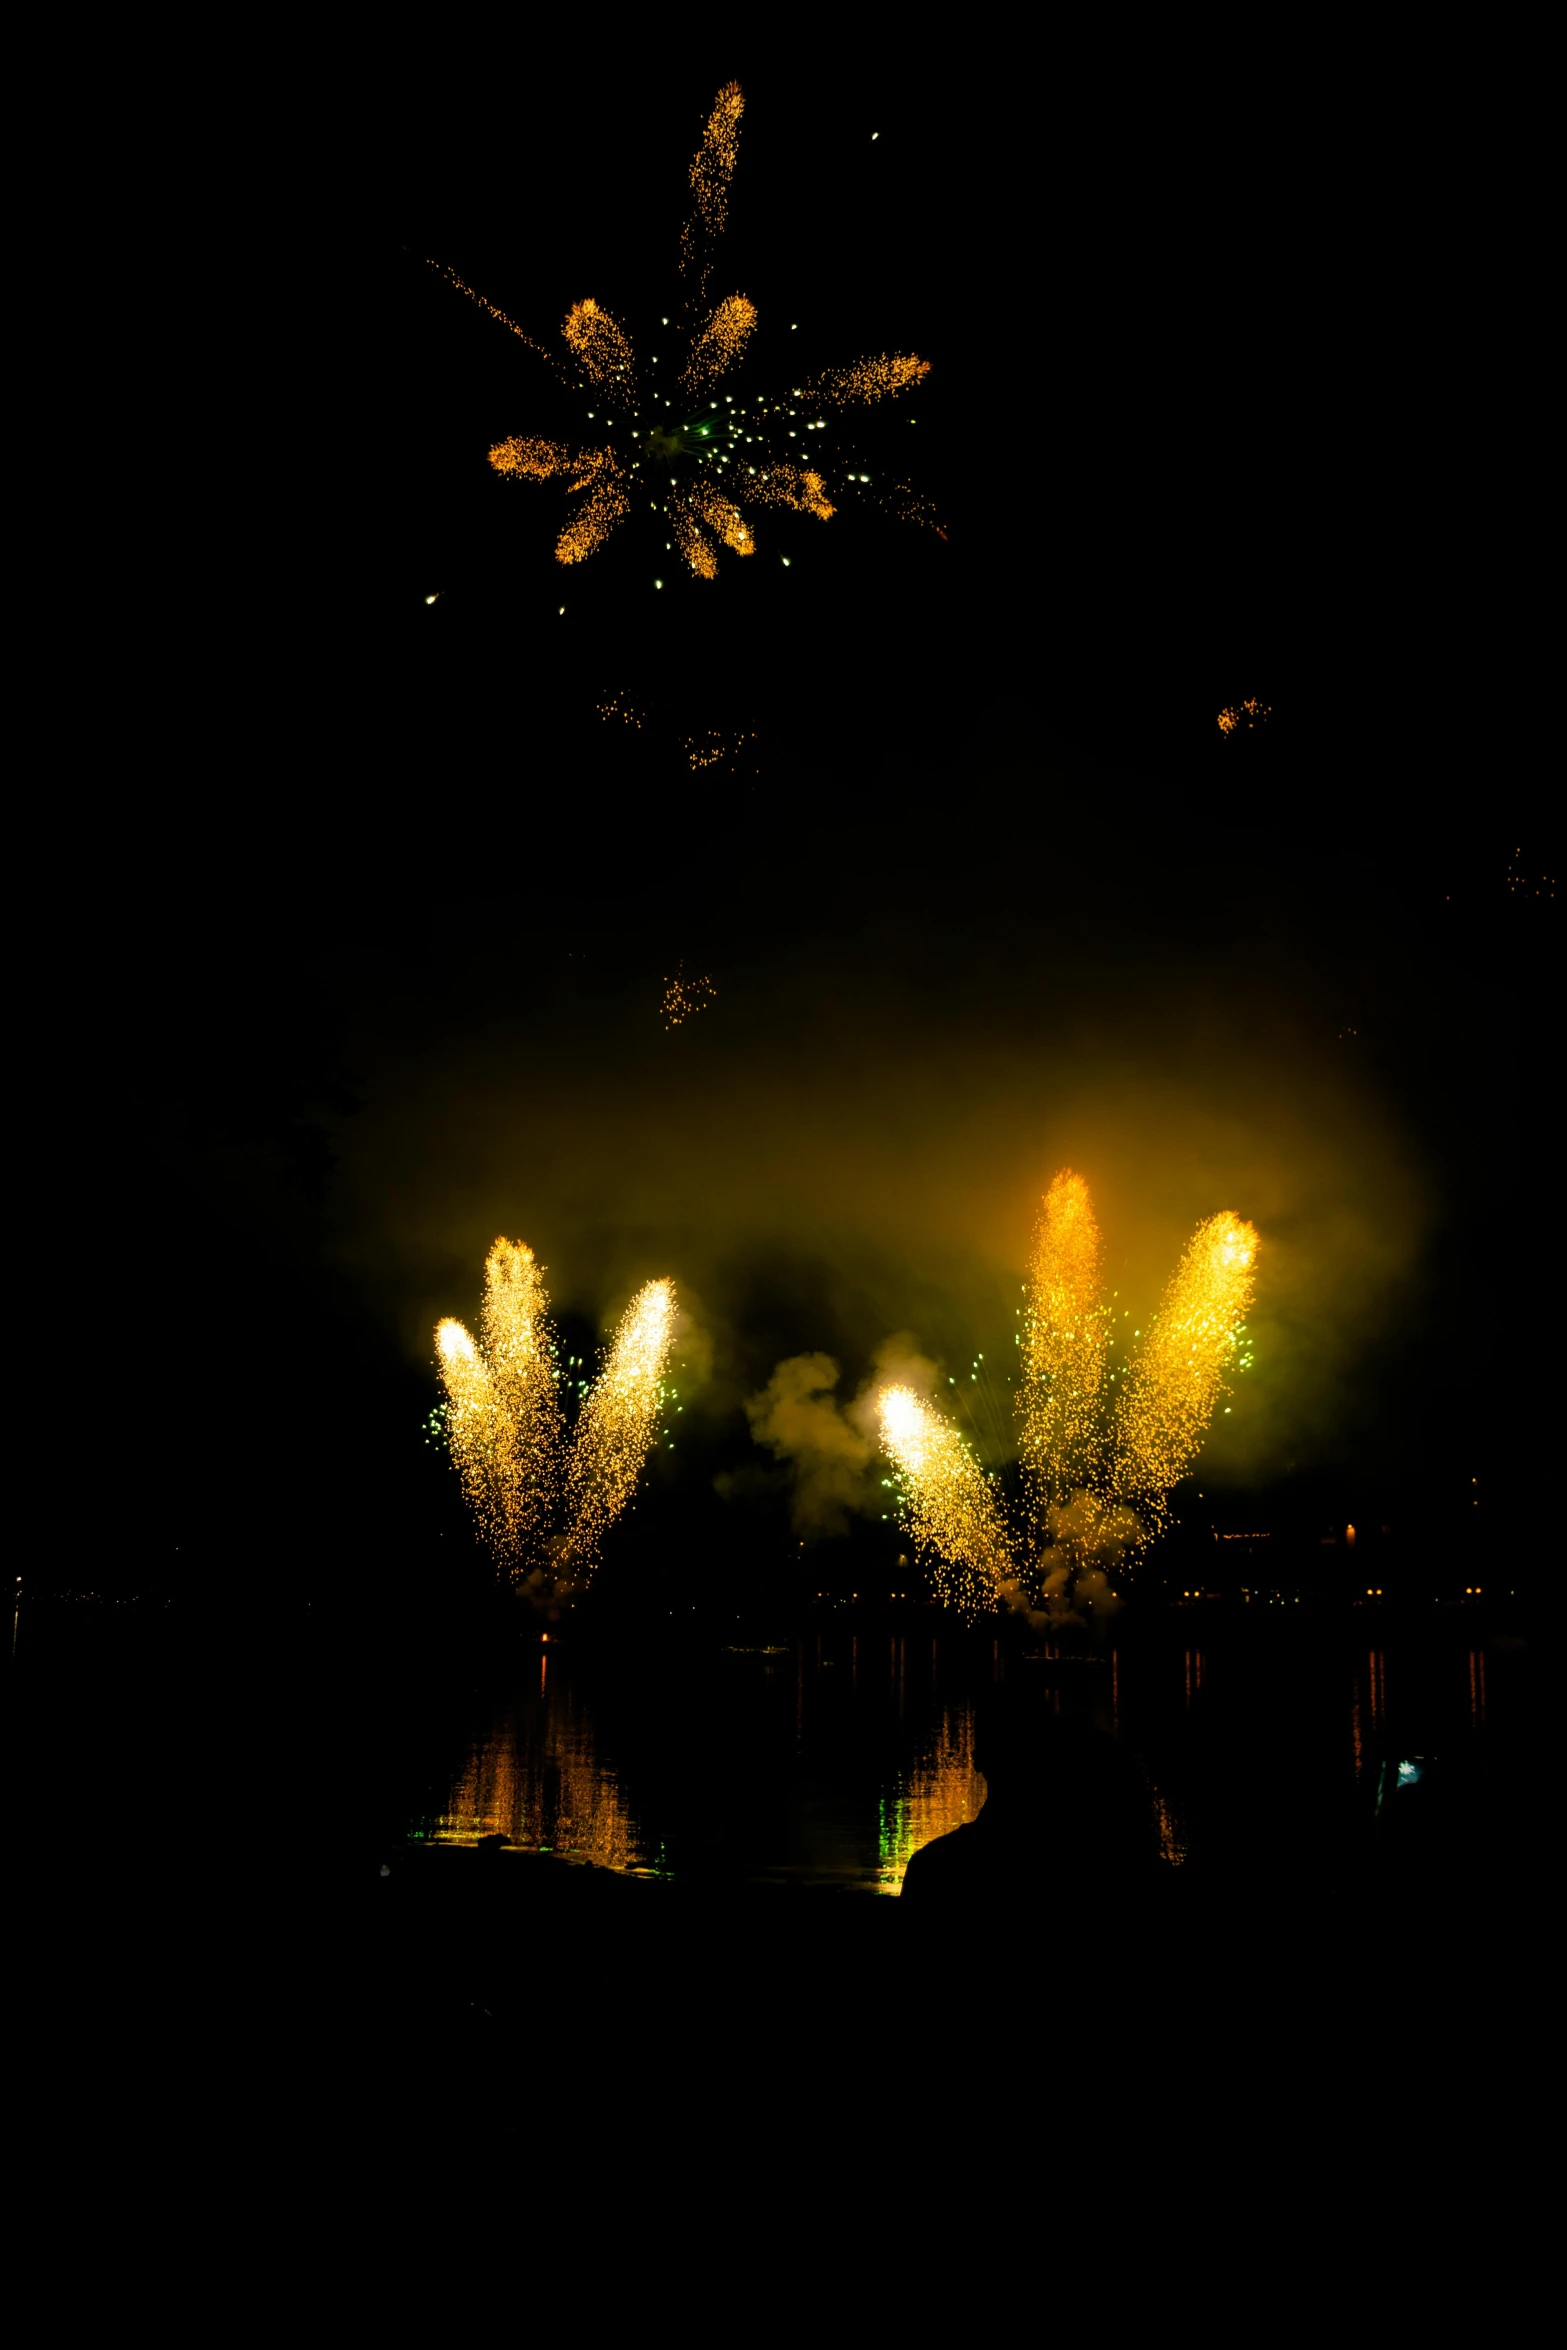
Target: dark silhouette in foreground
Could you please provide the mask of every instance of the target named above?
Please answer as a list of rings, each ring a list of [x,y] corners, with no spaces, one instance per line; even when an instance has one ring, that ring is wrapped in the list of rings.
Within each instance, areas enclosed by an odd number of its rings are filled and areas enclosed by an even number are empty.
[[[983,1922],[1045,1923],[1058,1908],[1080,1917],[1086,1904],[1116,1915],[1145,1901],[1163,1872],[1147,1786],[1138,1762],[1115,1738],[1085,1721],[1058,1717],[1044,1691],[1000,1692],[982,1702],[975,1734],[975,1762],[988,1787],[978,1819],[923,1846],[910,1860],[900,1895],[925,1924],[962,1927]]]

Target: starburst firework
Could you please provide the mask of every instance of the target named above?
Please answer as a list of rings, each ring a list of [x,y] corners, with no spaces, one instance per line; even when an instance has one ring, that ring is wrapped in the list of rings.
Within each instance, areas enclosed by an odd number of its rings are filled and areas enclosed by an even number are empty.
[[[591,296],[572,304],[561,327],[568,357],[550,351],[440,261],[431,265],[549,363],[558,380],[580,397],[582,432],[573,443],[515,434],[494,444],[488,455],[495,472],[517,481],[559,481],[576,501],[554,549],[563,565],[584,561],[635,510],[652,512],[693,578],[716,578],[721,547],[748,557],[757,543],[741,507],[787,508],[826,522],[846,500],[868,497],[896,518],[940,529],[924,497],[892,467],[868,471],[854,451],[830,447],[831,423],[841,414],[898,396],[929,374],[929,362],[912,354],[870,355],[771,393],[740,397],[720,391],[756,339],[758,307],[739,290],[710,301],[709,283],[736,163],[744,95],[733,81],[719,91],[690,171],[693,206],[680,242],[681,297],[644,369],[627,328]]]

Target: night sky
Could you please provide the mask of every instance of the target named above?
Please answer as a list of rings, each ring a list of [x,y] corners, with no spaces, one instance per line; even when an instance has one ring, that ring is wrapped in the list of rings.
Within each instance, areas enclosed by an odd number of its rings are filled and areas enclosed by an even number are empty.
[[[112,810],[94,836],[90,956],[102,980],[70,1073],[50,1072],[62,1246],[120,1266],[109,1320],[120,1391],[95,1453],[112,1505],[67,1527],[60,1575],[182,1586],[243,1559],[324,1592],[419,1575],[467,1540],[454,1479],[423,1440],[436,1317],[475,1314],[485,1246],[500,1231],[535,1246],[573,1351],[590,1351],[641,1279],[672,1273],[688,1306],[688,1426],[612,1557],[738,1576],[793,1544],[787,1481],[752,1441],[742,1405],[785,1357],[824,1348],[853,1394],[890,1338],[956,1369],[1006,1345],[1036,1199],[1062,1164],[1092,1183],[1113,1284],[1146,1312],[1198,1217],[1231,1206],[1262,1231],[1256,1358],[1197,1483],[1234,1522],[1390,1521],[1450,1541],[1479,1479],[1488,1522],[1525,1547],[1543,1514],[1551,1107],[1544,983],[1555,937],[1528,638],[1487,555],[1493,489],[1432,488],[1429,451],[1452,428],[1439,351],[1472,300],[1479,252],[1436,205],[1414,233],[1355,97],[1281,118],[1257,95],[1216,94],[1209,119],[1163,111],[1155,59],[1118,78],[929,59],[891,75],[711,49],[705,37],[576,84],[445,56],[369,101],[308,246],[275,255],[268,358],[291,480],[244,522],[271,586],[234,631],[192,614],[204,717],[171,730],[168,778]],[[484,453],[506,433],[556,430],[560,398],[530,355],[426,266],[437,256],[543,339],[591,292],[645,341],[672,306],[686,171],[717,84],[734,74],[748,99],[714,293],[742,287],[761,309],[746,384],[881,350],[920,352],[934,371],[866,436],[909,443],[947,538],[858,514],[758,517],[758,553],[693,583],[638,517],[575,572],[553,562],[559,490],[497,480]],[[83,1288],[67,1260],[53,1376],[79,1379]],[[673,974],[712,978],[710,1005],[670,1032],[659,1008]],[[734,758],[693,773],[681,739],[711,728],[754,736]],[[1216,714],[1255,696],[1268,725],[1225,739]],[[879,1534],[869,1525],[820,1545],[823,1575]],[[638,732],[596,716],[611,693],[645,714]]]

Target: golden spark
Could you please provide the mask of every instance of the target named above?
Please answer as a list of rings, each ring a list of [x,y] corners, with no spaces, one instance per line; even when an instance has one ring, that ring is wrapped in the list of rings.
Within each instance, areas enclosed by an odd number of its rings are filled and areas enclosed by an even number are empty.
[[[682,965],[673,978],[666,978],[661,1010],[666,1031],[674,1029],[705,1008],[716,998],[716,989],[709,974],[692,980],[685,980]]]

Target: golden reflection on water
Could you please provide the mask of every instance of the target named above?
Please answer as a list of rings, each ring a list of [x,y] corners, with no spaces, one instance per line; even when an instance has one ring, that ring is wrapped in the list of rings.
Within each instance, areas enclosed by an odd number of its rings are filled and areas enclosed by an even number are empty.
[[[906,1786],[882,1798],[880,1805],[880,1854],[877,1872],[878,1891],[897,1894],[912,1853],[932,1840],[976,1818],[985,1800],[986,1784],[973,1763],[973,1705],[962,1702],[945,1710],[928,1746],[910,1771]]]
[[[978,1816],[987,1789],[974,1763],[973,1697],[938,1693],[934,1643],[927,1677],[921,1650],[914,1651],[918,1692],[911,1692],[907,1643],[896,1634],[887,1642],[851,1639],[835,1660],[819,1638],[796,1645],[791,1692],[784,1678],[778,1720],[783,1745],[794,1750],[793,1774],[782,1815],[759,1803],[753,1827],[727,1840],[731,1865],[744,1877],[856,1886],[886,1895],[897,1894],[914,1851]],[[551,1651],[540,1656],[537,1688],[530,1687],[475,1731],[440,1814],[421,1829],[439,1843],[473,1843],[488,1836],[621,1872],[665,1872],[664,1826],[649,1829],[614,1760],[600,1745],[591,1709],[564,1662]],[[1362,1650],[1348,1673],[1348,1764],[1362,1781],[1385,1746],[1389,1723],[1385,1654]],[[896,1760],[884,1750],[878,1794],[851,1770],[839,1776],[832,1726],[876,1699],[883,1672],[887,1720],[896,1723]],[[1179,1868],[1189,1855],[1182,1791],[1147,1777],[1164,1863]],[[1193,1647],[1168,1669],[1166,1702],[1172,1710],[1190,1708],[1207,1681],[1207,1655]],[[1487,1719],[1486,1656],[1478,1645],[1467,1654],[1467,1725],[1477,1730]],[[1110,1652],[1108,1715],[1119,1730],[1122,1711],[1118,1653]],[[722,1775],[735,1765],[720,1733],[711,1767]],[[709,1805],[699,1782],[688,1791],[698,1814]],[[728,1651],[768,1661],[786,1651]]]
[[[549,1659],[541,1659],[540,1680],[541,1718],[528,1728],[512,1717],[495,1723],[475,1737],[434,1831],[435,1842],[470,1843],[497,1832],[515,1844],[622,1871],[648,1865],[615,1773],[597,1754],[591,1718],[578,1693],[568,1685],[551,1692],[548,1687]]]
[[[1160,1856],[1166,1866],[1177,1867],[1184,1865],[1188,1850],[1184,1827],[1178,1809],[1161,1790],[1150,1782],[1150,1791],[1158,1837]]]

